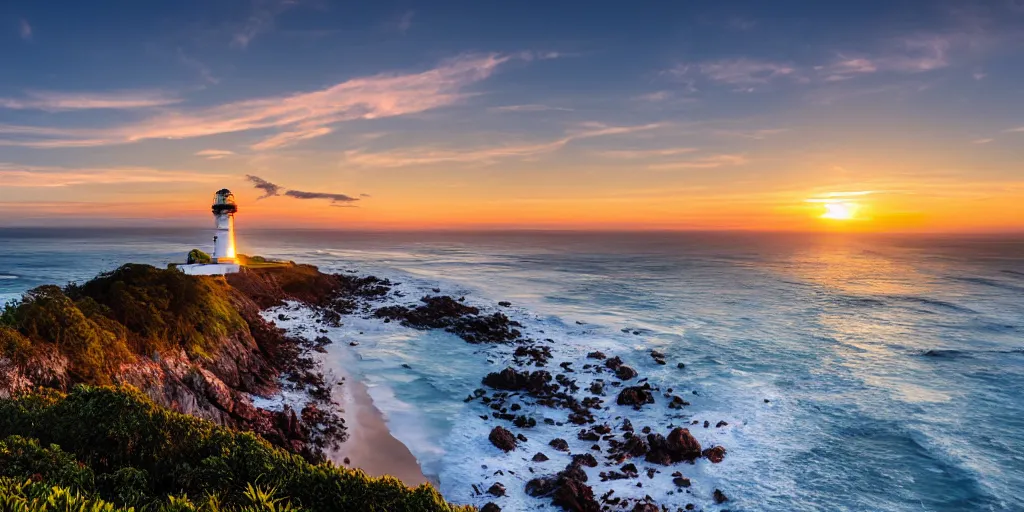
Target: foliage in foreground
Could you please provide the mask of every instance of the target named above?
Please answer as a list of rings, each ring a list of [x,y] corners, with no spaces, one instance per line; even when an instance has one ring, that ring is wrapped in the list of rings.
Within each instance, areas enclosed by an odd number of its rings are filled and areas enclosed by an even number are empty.
[[[135,388],[94,387],[78,386],[69,395],[45,390],[0,402],[0,510],[57,510],[112,511],[127,507],[160,511],[217,510],[402,511],[451,511],[472,509],[451,506],[428,484],[411,490],[392,477],[372,478],[359,471],[326,464],[314,465],[274,447],[251,433],[233,431],[206,421],[160,408]]]

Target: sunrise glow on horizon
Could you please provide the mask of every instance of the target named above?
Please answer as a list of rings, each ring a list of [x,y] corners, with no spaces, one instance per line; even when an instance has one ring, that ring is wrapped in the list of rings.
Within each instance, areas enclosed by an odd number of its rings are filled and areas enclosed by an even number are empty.
[[[204,225],[203,203],[212,191],[227,187],[237,195],[247,226],[358,229],[543,229],[972,232],[1024,231],[1024,9],[1010,1],[913,4],[872,1],[838,8],[830,4],[782,6],[750,1],[725,6],[658,4],[658,10],[595,5],[585,11],[550,4],[371,6],[355,10],[340,4],[271,0],[254,2],[154,4],[127,9],[67,2],[64,11],[21,0],[0,9],[0,69],[0,226]],[[116,32],[104,27],[107,19],[122,19]]]

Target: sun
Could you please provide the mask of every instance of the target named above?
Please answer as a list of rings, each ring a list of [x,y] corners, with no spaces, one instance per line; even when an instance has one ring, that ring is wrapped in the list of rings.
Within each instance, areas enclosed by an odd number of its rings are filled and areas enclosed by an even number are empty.
[[[839,201],[830,201],[821,203],[825,210],[820,218],[836,220],[851,220],[855,218],[859,205],[853,202]]]

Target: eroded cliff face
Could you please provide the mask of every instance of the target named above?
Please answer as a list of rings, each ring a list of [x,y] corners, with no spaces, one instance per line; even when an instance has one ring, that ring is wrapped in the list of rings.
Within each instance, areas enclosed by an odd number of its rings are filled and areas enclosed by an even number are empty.
[[[138,388],[160,405],[223,425],[256,432],[273,443],[317,461],[325,445],[343,440],[343,423],[332,411],[323,379],[307,354],[314,342],[291,338],[260,316],[260,309],[295,300],[328,311],[334,302],[354,302],[350,279],[320,273],[314,266],[296,265],[245,271],[227,277],[182,276],[175,271],[134,265],[63,290],[52,287],[27,293],[22,304],[6,311],[0,331],[0,398],[40,386],[65,390],[76,384],[127,384]],[[252,395],[265,397],[278,393],[284,381],[310,396],[303,411],[261,409],[253,404]],[[111,363],[105,353],[127,353]]]

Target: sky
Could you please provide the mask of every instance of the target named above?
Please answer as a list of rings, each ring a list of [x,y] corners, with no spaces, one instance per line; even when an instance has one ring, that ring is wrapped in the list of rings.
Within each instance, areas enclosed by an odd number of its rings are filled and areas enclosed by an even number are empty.
[[[327,0],[199,0],[151,1],[7,0],[0,5],[0,226],[207,225],[214,191],[229,187],[239,203],[238,227],[365,229],[694,229],[991,232],[1024,230],[1024,0],[699,1],[619,2],[516,1],[338,2]]]

